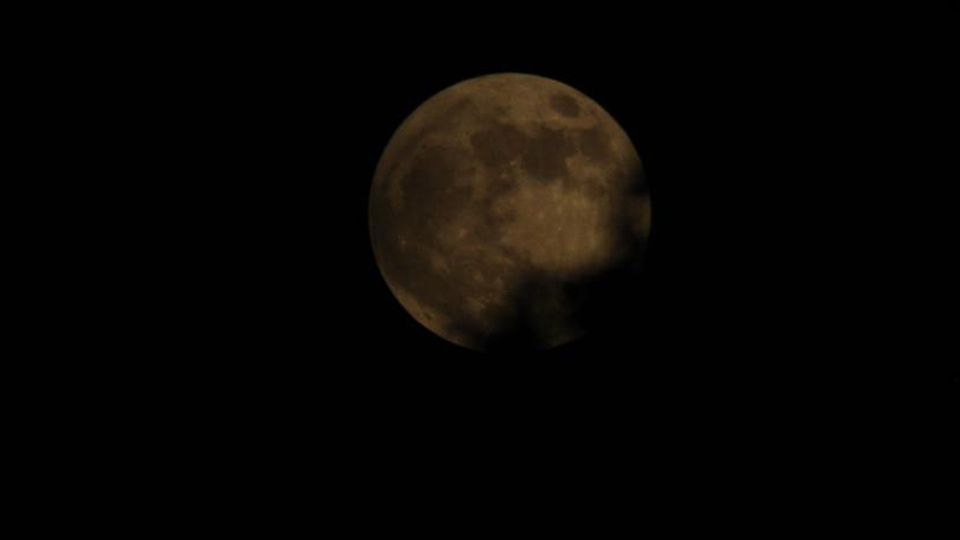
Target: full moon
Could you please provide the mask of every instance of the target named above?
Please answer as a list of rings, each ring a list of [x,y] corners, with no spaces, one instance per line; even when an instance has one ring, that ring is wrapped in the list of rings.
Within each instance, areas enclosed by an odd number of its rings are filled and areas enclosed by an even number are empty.
[[[406,311],[424,327],[445,340],[474,350],[547,349],[578,339],[590,328],[585,319],[598,283],[621,269],[638,269],[651,224],[650,201],[639,156],[627,134],[603,108],[578,90],[552,79],[524,74],[495,74],[463,81],[429,98],[402,122],[388,143],[377,165],[369,197],[369,226],[374,257],[387,286]]]

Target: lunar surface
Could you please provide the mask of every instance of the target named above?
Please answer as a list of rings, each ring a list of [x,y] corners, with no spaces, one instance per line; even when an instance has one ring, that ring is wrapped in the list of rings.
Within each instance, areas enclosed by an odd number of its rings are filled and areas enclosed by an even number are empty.
[[[650,202],[639,157],[627,134],[607,112],[580,91],[554,80],[525,74],[496,74],[468,80],[443,90],[423,103],[399,126],[382,155],[375,172],[369,200],[369,223],[373,252],[384,280],[398,301],[421,325],[448,341],[475,350],[552,348],[580,337],[589,327],[584,318],[599,283],[621,268],[637,268],[651,226]]]

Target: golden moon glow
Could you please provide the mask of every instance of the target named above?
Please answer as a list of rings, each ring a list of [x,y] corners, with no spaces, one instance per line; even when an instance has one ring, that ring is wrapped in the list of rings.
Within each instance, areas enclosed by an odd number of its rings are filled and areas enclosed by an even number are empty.
[[[591,282],[612,267],[635,261],[650,230],[650,206],[639,157],[627,135],[612,117],[590,98],[563,83],[530,74],[496,74],[468,80],[441,91],[418,107],[397,129],[378,162],[370,194],[369,221],[373,252],[384,279],[397,300],[421,325],[448,341],[477,350],[516,347],[548,348],[562,344],[584,334],[579,315]]]

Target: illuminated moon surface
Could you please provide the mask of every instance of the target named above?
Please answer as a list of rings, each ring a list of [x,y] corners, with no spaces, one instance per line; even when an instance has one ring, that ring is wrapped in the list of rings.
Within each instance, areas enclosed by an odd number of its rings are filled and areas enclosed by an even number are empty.
[[[418,323],[447,341],[476,350],[552,348],[578,338],[586,332],[582,316],[597,282],[618,268],[636,268],[650,229],[650,203],[638,154],[625,132],[603,108],[578,90],[554,80],[525,74],[496,74],[468,80],[441,91],[419,106],[395,131],[376,168],[369,201],[369,225],[374,255],[384,280],[397,300]]]

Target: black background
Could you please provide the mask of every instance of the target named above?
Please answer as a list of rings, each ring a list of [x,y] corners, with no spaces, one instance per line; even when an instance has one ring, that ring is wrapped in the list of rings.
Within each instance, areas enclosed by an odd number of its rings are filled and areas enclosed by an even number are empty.
[[[92,477],[73,484],[79,500],[91,500],[88,486],[105,486],[101,470],[117,471],[117,493],[135,507],[150,506],[131,494],[154,489],[164,513],[175,503],[201,514],[234,514],[218,523],[238,523],[235,509],[267,499],[285,513],[335,513],[355,524],[402,523],[414,492],[425,487],[454,510],[467,506],[453,493],[488,491],[522,515],[542,490],[596,499],[608,516],[637,515],[677,527],[773,514],[783,501],[767,494],[807,489],[816,500],[849,497],[844,485],[886,483],[889,463],[872,464],[877,449],[918,440],[887,431],[899,418],[920,425],[904,411],[958,384],[950,348],[934,343],[933,336],[953,332],[950,297],[929,278],[946,271],[953,240],[939,241],[953,202],[917,179],[952,180],[918,157],[897,168],[919,130],[900,125],[896,103],[915,115],[943,113],[925,102],[932,88],[945,88],[949,70],[928,84],[921,54],[907,54],[899,11],[893,24],[874,24],[865,10],[846,18],[829,10],[816,15],[701,6],[668,16],[603,5],[502,6],[486,3],[427,7],[365,5],[349,15],[337,7],[190,9],[100,16],[110,32],[79,24],[77,42],[54,45],[54,58],[74,70],[37,63],[60,78],[40,95],[64,124],[36,122],[80,151],[41,157],[67,166],[63,191],[38,181],[41,190],[62,194],[81,216],[56,232],[78,244],[52,271],[48,284],[82,292],[67,308],[37,300],[37,308],[63,320],[73,333],[41,329],[37,357],[51,341],[69,351],[37,360],[39,390],[16,404],[17,412],[47,405],[52,413],[31,428],[59,439],[43,449],[51,470],[76,469]],[[369,243],[367,205],[375,165],[394,130],[422,101],[462,79],[509,70],[559,79],[593,98],[624,126],[643,160],[652,199],[652,230],[641,278],[615,291],[624,302],[588,337],[555,350],[514,355],[474,353],[449,344],[418,325],[392,297],[376,266]],[[920,86],[920,97],[901,93],[900,86]],[[953,433],[954,418],[931,433]],[[859,437],[875,425],[880,438]],[[846,513],[849,499],[832,504]]]
[[[762,286],[766,255],[741,251],[757,238],[743,239],[745,221],[765,211],[751,206],[764,193],[752,193],[749,201],[737,199],[755,188],[756,138],[742,139],[742,131],[755,129],[756,113],[742,108],[751,98],[736,81],[738,66],[719,57],[715,66],[667,41],[649,53],[619,40],[589,44],[523,40],[492,44],[454,33],[442,37],[363,48],[346,45],[349,55],[291,38],[268,34],[272,41],[263,51],[252,44],[246,54],[235,50],[197,66],[198,76],[213,83],[200,110],[209,115],[210,139],[200,151],[214,150],[216,168],[201,179],[198,204],[210,209],[209,241],[195,244],[201,257],[208,257],[215,272],[206,278],[216,315],[227,315],[230,325],[213,325],[223,335],[223,351],[262,358],[243,365],[283,378],[276,365],[287,366],[296,380],[345,376],[348,384],[373,385],[385,399],[413,399],[422,392],[497,392],[498,387],[533,396],[545,390],[571,400],[628,395],[653,380],[710,377],[743,367],[745,348],[756,349],[759,344],[756,288]],[[376,268],[369,242],[367,204],[373,169],[394,129],[420,103],[445,87],[472,76],[506,71],[534,73],[564,81],[601,102],[632,137],[647,169],[655,216],[644,275],[633,290],[622,290],[627,308],[612,316],[609,328],[556,351],[510,357],[481,355],[453,346],[420,327],[393,298]]]
[[[614,13],[552,21],[473,15],[451,25],[405,13],[403,19],[384,14],[374,26],[317,14],[301,18],[278,14],[207,18],[174,32],[138,60],[157,67],[138,83],[158,137],[148,150],[156,180],[150,187],[161,205],[153,239],[174,257],[154,257],[159,319],[151,345],[161,357],[154,370],[188,401],[210,411],[247,411],[290,426],[316,415],[351,430],[409,434],[413,422],[439,430],[477,420],[522,432],[544,423],[579,421],[623,434],[616,426],[647,425],[668,432],[750,416],[773,427],[787,416],[834,409],[823,404],[857,400],[865,391],[898,395],[917,378],[908,343],[897,333],[879,333],[884,288],[860,255],[876,241],[865,227],[875,193],[887,188],[862,168],[853,129],[869,96],[850,76],[871,70],[873,59],[854,49],[822,48],[809,35],[777,25],[741,31],[710,24],[665,26],[640,19],[618,22]],[[455,82],[496,71],[533,73],[566,82],[599,102],[628,132],[643,161],[652,198],[653,226],[641,278],[621,292],[624,308],[610,313],[607,325],[578,341],[549,352],[486,356],[451,345],[418,325],[393,298],[376,268],[369,242],[367,204],[374,168],[393,131],[421,102]]]

